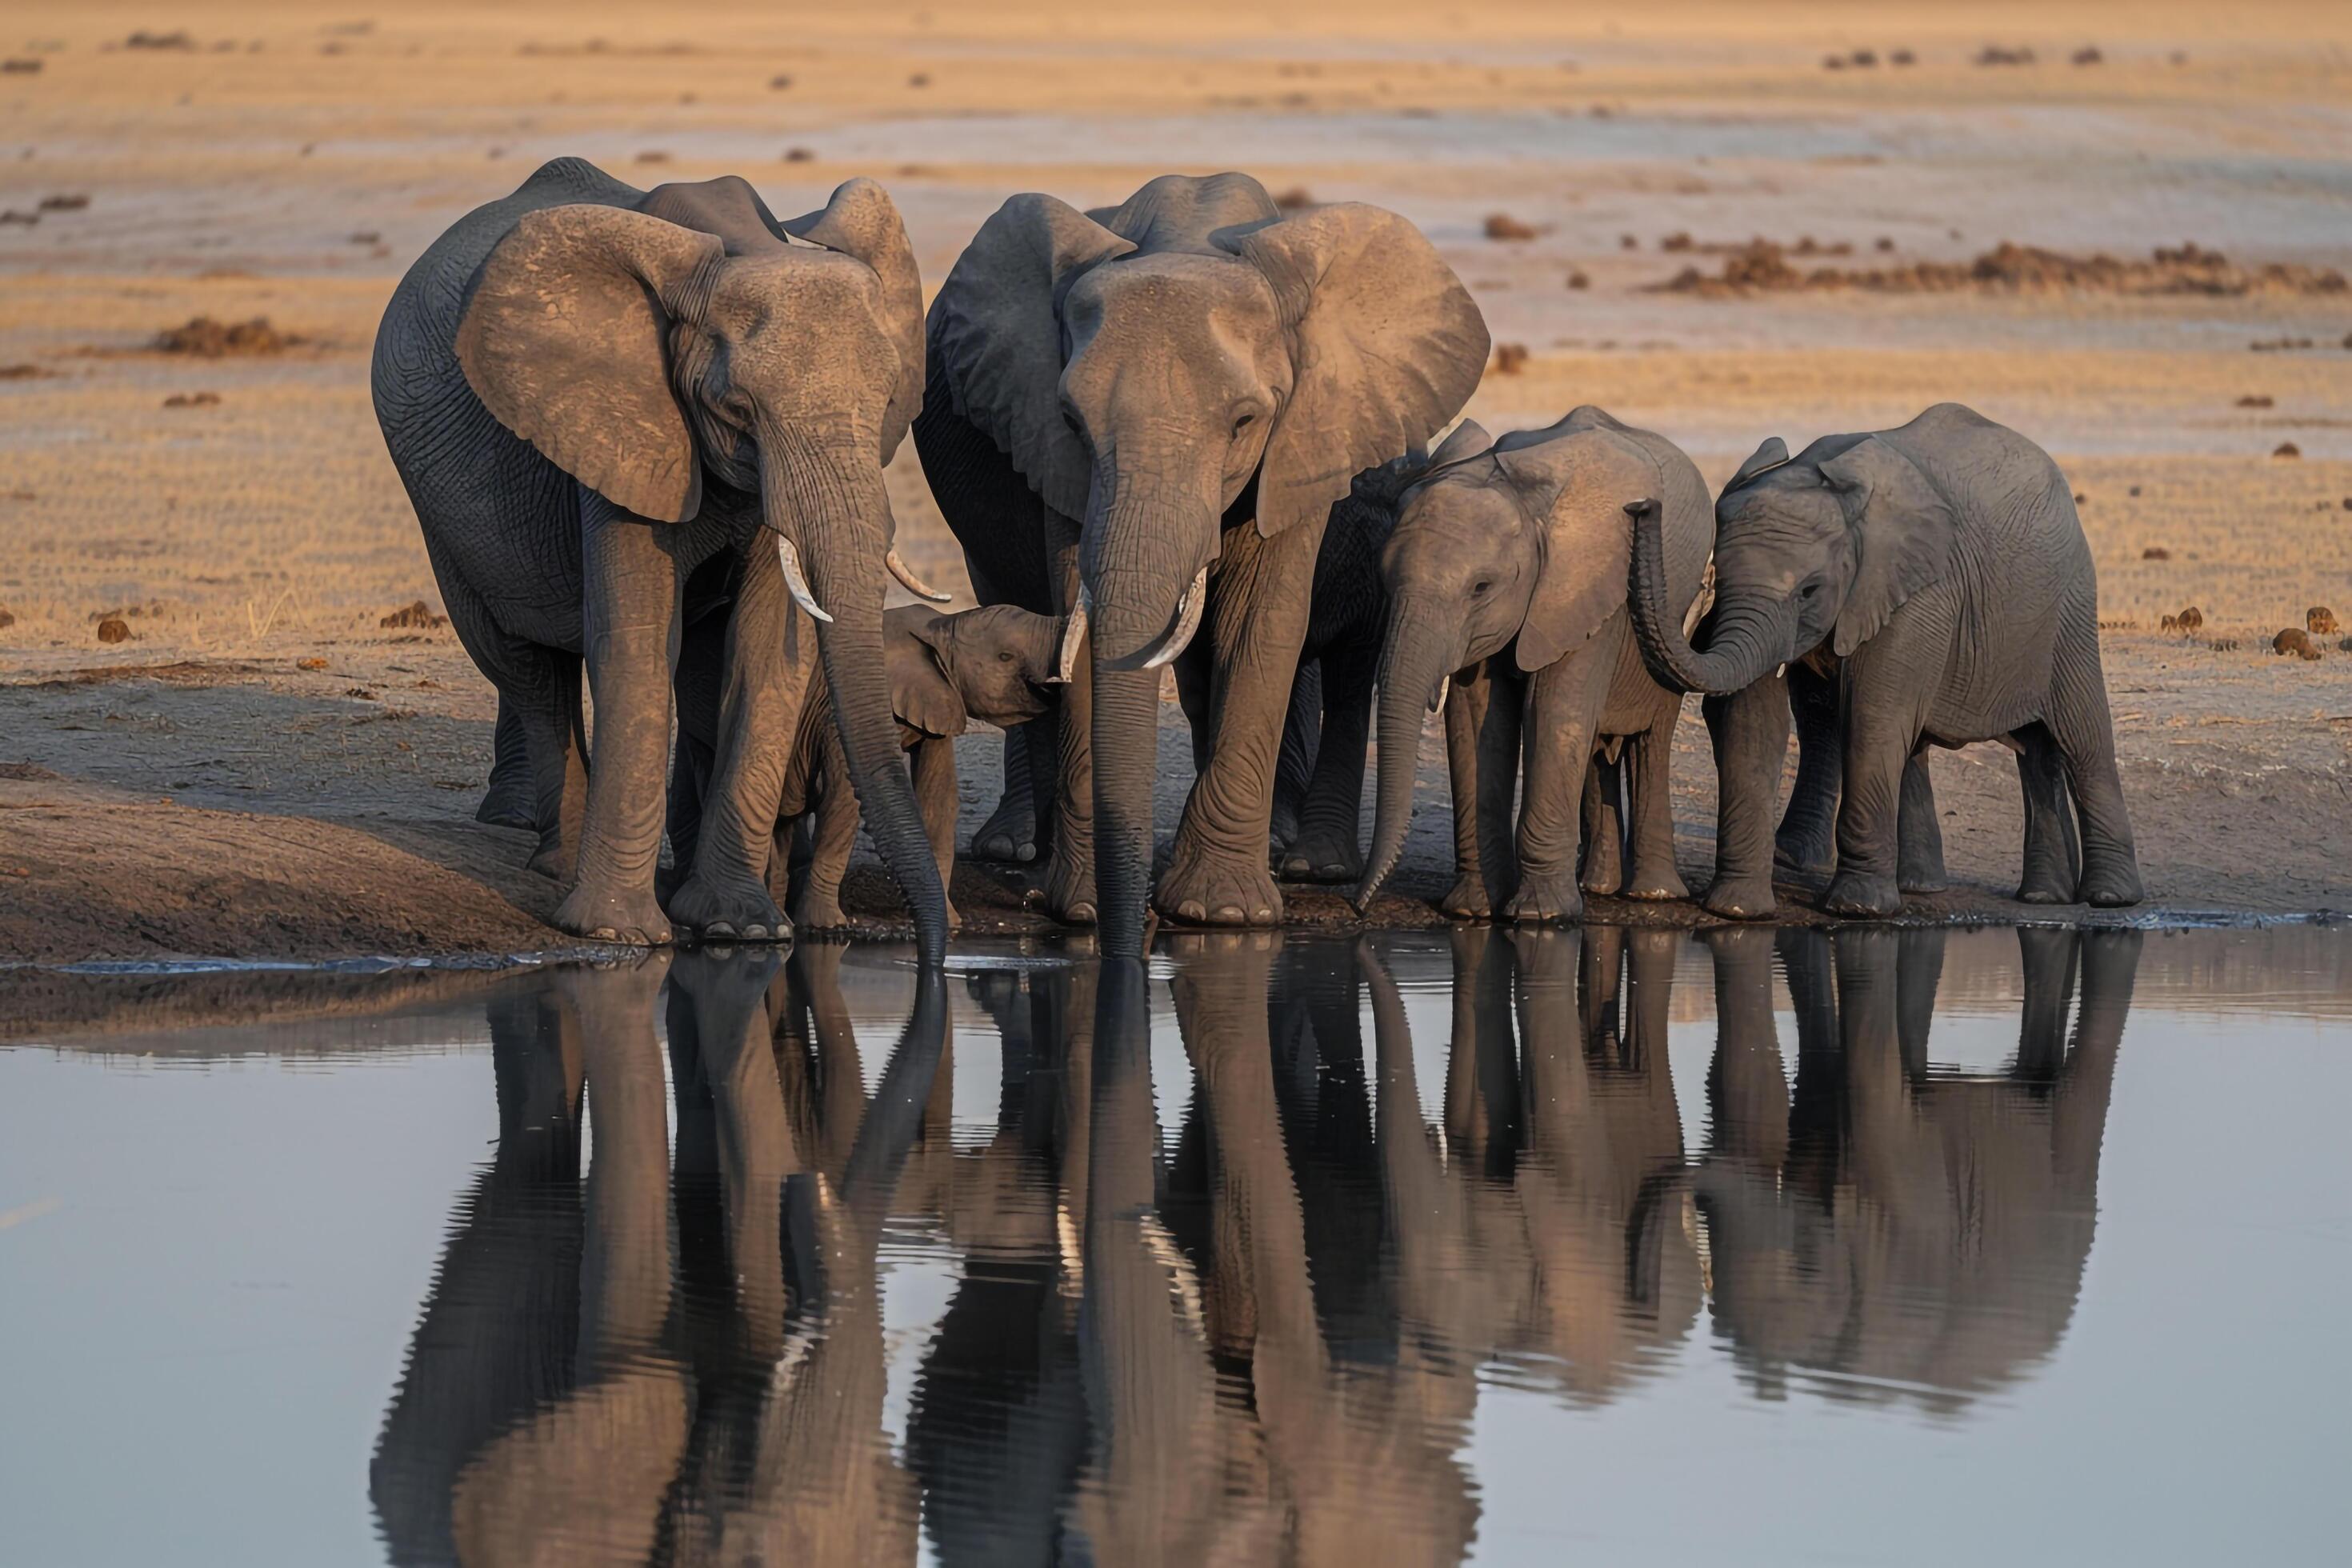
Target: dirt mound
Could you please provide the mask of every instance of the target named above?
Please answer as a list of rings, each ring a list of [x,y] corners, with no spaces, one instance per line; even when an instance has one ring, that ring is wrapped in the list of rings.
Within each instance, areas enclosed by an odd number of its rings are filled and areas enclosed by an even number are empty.
[[[435,628],[446,625],[446,617],[433,613],[425,601],[419,599],[407,605],[394,610],[379,618],[379,626],[383,628]]]
[[[267,317],[257,317],[243,322],[225,323],[207,316],[197,316],[181,326],[161,331],[152,346],[160,352],[213,358],[233,355],[272,355],[308,341],[299,335],[276,329]]]
[[[2336,296],[2352,288],[2341,271],[2277,262],[2248,268],[2231,265],[2224,255],[2189,242],[2178,248],[2158,247],[2146,262],[2126,261],[2100,253],[2081,257],[2007,241],[1963,264],[1923,260],[1885,268],[1799,268],[1790,260],[1812,253],[1759,237],[1726,251],[1720,272],[1711,277],[1694,266],[1652,289],[1718,298],[1761,292],[1853,289],[1892,293],[1929,293],[1969,290],[2025,294],[2069,291],[2138,295],[2188,294],[2233,297],[2264,293]],[[1671,247],[1714,252],[1717,247],[1684,245]],[[1832,247],[1819,254],[1843,254]]]

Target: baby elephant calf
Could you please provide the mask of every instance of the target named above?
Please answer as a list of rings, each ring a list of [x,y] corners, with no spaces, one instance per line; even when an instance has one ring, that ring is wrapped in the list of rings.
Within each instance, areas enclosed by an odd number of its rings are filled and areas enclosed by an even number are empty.
[[[959,795],[953,746],[972,719],[1010,729],[1046,712],[1055,683],[1063,622],[1006,604],[948,614],[917,605],[886,611],[882,637],[892,700],[902,745],[909,754],[917,802],[932,846],[943,888],[951,886]],[[859,808],[821,682],[812,682],[783,790],[777,839],[769,874],[771,891],[802,930],[821,930],[846,924],[837,899],[860,825]],[[794,823],[805,814],[811,828],[805,864],[790,865]],[[951,930],[961,921],[951,901],[947,913]]]

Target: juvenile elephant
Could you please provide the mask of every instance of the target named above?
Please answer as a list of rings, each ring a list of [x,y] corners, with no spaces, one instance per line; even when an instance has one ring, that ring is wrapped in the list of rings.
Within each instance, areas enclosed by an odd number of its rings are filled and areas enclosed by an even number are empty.
[[[984,596],[1071,616],[1047,902],[1062,919],[1100,919],[1106,955],[1140,953],[1152,858],[1160,670],[1207,626],[1201,773],[1156,899],[1160,910],[1183,921],[1270,925],[1283,908],[1266,860],[1276,763],[1325,522],[1356,474],[1425,441],[1457,411],[1483,374],[1489,338],[1470,296],[1425,238],[1397,215],[1351,203],[1285,216],[1254,178],[1230,174],[1156,178],[1120,206],[1087,215],[1044,195],[1016,195],[985,223],[947,279],[929,313],[930,389],[915,430],[928,476]]]
[[[882,471],[923,396],[919,279],[896,207],[870,180],[842,184],[824,210],[782,224],[740,178],[637,191],[578,159],[560,159],[457,223],[420,258],[395,291],[375,342],[372,388],[384,438],[414,503],[453,624],[518,724],[533,772],[541,868],[572,884],[555,922],[579,934],[646,944],[669,941],[671,921],[712,934],[762,938],[787,931],[763,880],[777,796],[813,662],[795,601],[814,621],[842,748],[886,860],[909,895],[929,954],[945,941],[946,900],[893,734],[880,633],[885,568],[928,595],[897,563]],[[730,595],[716,778],[691,870],[663,909],[656,898],[673,666],[684,624]],[[594,767],[585,768],[577,679],[583,655],[595,705]]]
[[[885,614],[885,643],[893,706],[942,886],[951,888],[959,794],[954,742],[974,719],[1012,731],[1046,712],[1060,679],[1057,666],[1061,622],[1002,604],[947,616],[919,605],[892,609]],[[781,893],[791,819],[807,812],[811,825],[810,857],[787,903],[793,921],[801,929],[831,929],[846,923],[837,898],[860,824],[859,805],[820,693],[812,698],[782,795],[777,851],[771,862],[772,890]],[[947,914],[951,930],[961,922],[950,900]]]
[[[1578,852],[1591,817],[1581,889],[1647,899],[1680,898],[1667,781],[1680,694],[1662,688],[1643,667],[1625,607],[1637,503],[1652,504],[1652,530],[1663,540],[1662,596],[1676,625],[1697,599],[1712,533],[1706,485],[1688,458],[1664,438],[1582,405],[1552,426],[1490,439],[1467,421],[1438,450],[1429,473],[1410,491],[1381,561],[1390,607],[1381,662],[1379,782],[1372,849],[1356,902],[1364,908],[1400,860],[1411,809],[1424,709],[1444,708],[1458,876],[1442,906],[1455,916],[1545,921],[1575,918],[1582,910]],[[1631,865],[1620,866],[1617,817],[1586,784],[1596,759],[1631,755]],[[1509,814],[1524,757],[1525,783],[1514,846]]]
[[[2066,479],[2048,455],[2024,437],[1955,404],[1940,404],[1895,430],[1824,437],[1792,459],[1776,437],[1745,463],[1717,503],[1716,605],[1702,650],[1681,629],[1675,578],[1658,528],[1637,529],[1633,601],[1642,649],[1661,683],[1732,700],[1715,708],[1723,816],[1711,910],[1746,916],[1772,910],[1769,809],[1777,790],[1789,730],[1784,667],[1798,661],[1836,690],[1840,761],[1836,872],[1823,902],[1834,913],[1885,916],[1900,909],[1902,803],[1925,804],[1924,773],[1906,791],[1905,772],[1923,747],[2000,739],[2017,749],[2025,805],[2025,867],[2018,898],[2030,902],[2130,906],[2144,896],[2120,784],[2098,644],[2095,574]]]

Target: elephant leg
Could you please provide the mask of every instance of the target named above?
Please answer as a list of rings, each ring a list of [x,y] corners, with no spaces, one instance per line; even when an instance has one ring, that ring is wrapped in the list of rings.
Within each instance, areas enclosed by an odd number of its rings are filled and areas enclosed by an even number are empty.
[[[854,849],[861,818],[858,805],[837,737],[829,726],[812,739],[819,750],[810,792],[810,850],[806,865],[795,880],[791,905],[791,920],[802,931],[840,930],[848,923],[839,902],[839,892]]]
[[[671,868],[667,885],[657,877],[657,889],[667,900],[684,880],[684,868],[692,865],[699,837],[703,803],[715,765],[714,751],[681,729],[676,739],[668,793],[667,832],[671,848]]]
[[[1624,817],[1621,806],[1623,780],[1621,763],[1596,751],[1587,767],[1580,796],[1581,840],[1580,886],[1588,894],[1614,895],[1622,887],[1624,877]]]
[[[539,843],[530,868],[560,882],[573,877],[584,826],[588,795],[587,744],[581,706],[582,663],[577,657],[560,649],[539,648],[532,650],[543,677],[532,684],[530,700],[517,702],[518,717],[525,736],[534,802],[531,814],[539,826]]]
[[[1522,747],[1526,776],[1517,832],[1519,885],[1502,910],[1504,919],[1521,923],[1570,922],[1582,917],[1583,904],[1576,876],[1583,781],[1592,760],[1596,729],[1614,665],[1595,657],[1589,645],[1538,672],[1530,683]]]
[[[761,531],[749,550],[726,630],[713,773],[690,874],[668,904],[676,921],[708,937],[756,941],[787,938],[791,931],[766,886],[766,872],[783,786],[816,654],[814,629],[793,603],[767,532]]]
[[[1073,924],[1093,924],[1097,910],[1094,868],[1094,792],[1091,734],[1094,698],[1091,647],[1081,647],[1073,663],[1070,679],[1062,686],[1056,735],[1058,751],[1052,826],[1052,848],[1045,880],[1047,910],[1054,918]],[[1076,610],[1079,590],[1077,558],[1078,523],[1045,509],[1048,552],[1056,614],[1066,616]]]
[[[1451,680],[1445,705],[1449,777],[1453,802],[1456,881],[1440,901],[1441,911],[1454,918],[1482,921],[1491,918],[1497,903],[1517,889],[1518,866],[1512,823],[1518,773],[1524,685],[1482,663]]]
[[[1682,710],[1679,698],[1662,701],[1649,729],[1628,738],[1631,764],[1622,770],[1628,783],[1631,858],[1623,896],[1636,900],[1659,901],[1685,900],[1689,895],[1677,867],[1671,788],[1673,741]]]
[[[2081,900],[2095,907],[2128,907],[2145,898],[2128,810],[2123,795],[2116,758],[2112,719],[2098,647],[2095,606],[2070,604],[2062,609],[2052,694],[2043,717],[2061,754],[2081,829],[2082,875],[2077,891]]]
[[[1718,784],[1717,856],[1714,878],[1702,903],[1710,912],[1730,919],[1768,919],[1777,908],[1772,880],[1774,852],[1771,824],[1790,735],[1790,707],[1784,678],[1768,676],[1739,692],[1704,700],[1702,710],[1717,766]]]
[[[1823,899],[1823,908],[1833,913],[1851,916],[1885,916],[1899,912],[1899,815],[1902,773],[1919,742],[1925,698],[1901,688],[1901,678],[1890,670],[1848,679],[1857,682],[1842,702],[1844,735],[1843,792],[1837,820],[1838,868]]]
[[[1001,737],[1003,786],[1000,801],[987,822],[972,837],[970,852],[975,858],[1003,863],[1029,863],[1036,858],[1037,818],[1033,784],[1030,739],[1024,727],[1003,731]]]
[[[1275,773],[1294,675],[1307,627],[1308,600],[1322,528],[1301,524],[1268,540],[1246,524],[1225,531],[1222,560],[1207,605],[1213,662],[1210,754],[1188,797],[1170,864],[1160,879],[1155,901],[1161,913],[1186,924],[1267,926],[1280,922],[1284,905],[1267,860]]]
[[[488,788],[476,814],[476,820],[486,825],[536,830],[541,825],[536,813],[537,793],[523,720],[513,705],[502,695],[499,700],[494,734],[492,768]]]
[[[1282,868],[1300,829],[1300,819],[1319,747],[1324,697],[1320,660],[1303,660],[1293,679],[1277,760],[1271,820],[1272,846],[1277,868]],[[1196,768],[1206,759],[1196,759]]]
[[[2055,741],[2044,725],[2036,722],[2013,733],[2024,818],[2023,869],[2016,898],[2026,903],[2059,905],[2075,902],[2081,875],[2080,847],[2072,807],[2067,798],[2064,764]]]
[[[933,737],[919,742],[911,752],[911,773],[915,797],[930,838],[942,888],[950,890],[947,917],[950,931],[960,929],[961,920],[952,901],[951,887],[955,860],[954,833],[958,806],[958,782],[952,738]]]
[[[1942,891],[1948,886],[1940,826],[1928,765],[1928,748],[1922,744],[1906,761],[1901,781],[1897,819],[1898,841],[1898,886],[1905,893],[1930,893]]]
[[[576,883],[553,917],[557,927],[592,939],[656,946],[671,941],[671,925],[656,900],[654,886],[663,833],[666,765],[671,736],[672,681],[680,633],[683,573],[671,552],[675,531],[622,510],[585,489],[582,493],[583,624],[587,672],[596,719]]]
[[[1371,656],[1321,659],[1322,726],[1314,749],[1314,764],[1302,804],[1298,833],[1282,864],[1286,879],[1331,883],[1352,883],[1362,877],[1361,812],[1375,669]]]
[[[1837,689],[1833,682],[1800,665],[1790,668],[1786,678],[1787,700],[1794,719],[1799,745],[1798,774],[1792,794],[1775,837],[1775,868],[1802,882],[1817,884],[1830,877],[1835,868],[1836,827],[1843,758]]]

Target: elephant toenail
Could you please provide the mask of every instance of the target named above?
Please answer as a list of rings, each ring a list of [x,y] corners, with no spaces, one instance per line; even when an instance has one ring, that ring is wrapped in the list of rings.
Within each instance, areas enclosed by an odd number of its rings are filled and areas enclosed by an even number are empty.
[[[1201,922],[1204,918],[1204,910],[1198,902],[1187,900],[1180,903],[1176,912],[1179,919],[1190,922]]]

